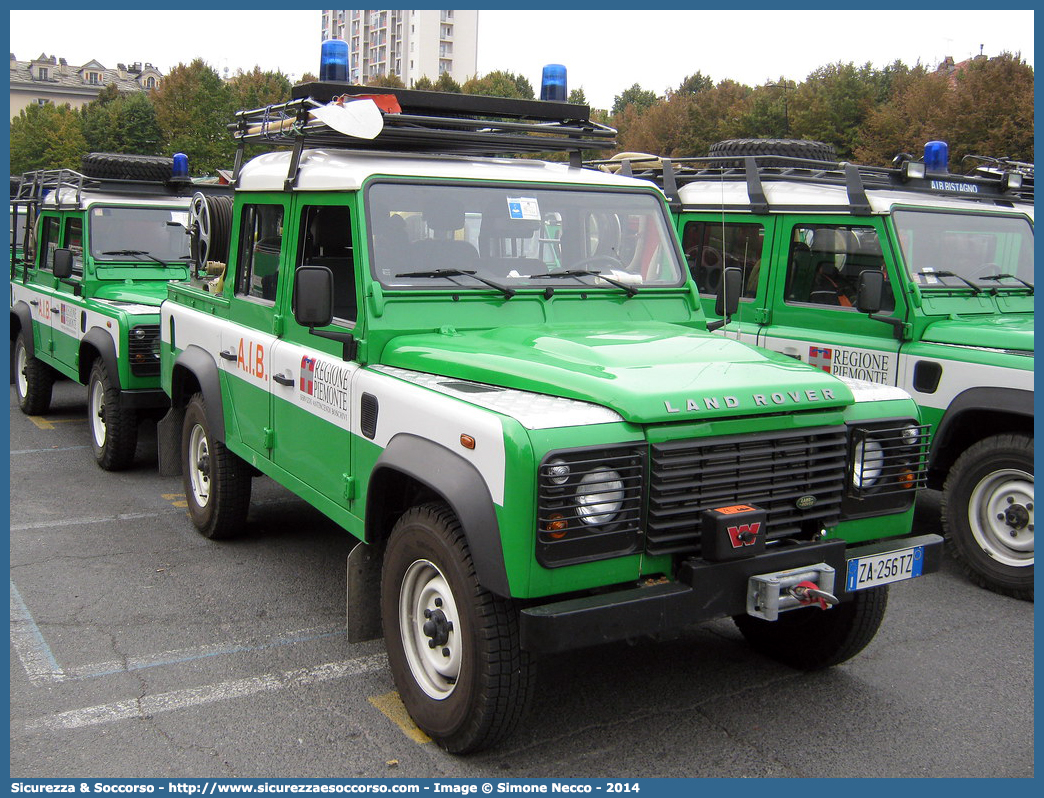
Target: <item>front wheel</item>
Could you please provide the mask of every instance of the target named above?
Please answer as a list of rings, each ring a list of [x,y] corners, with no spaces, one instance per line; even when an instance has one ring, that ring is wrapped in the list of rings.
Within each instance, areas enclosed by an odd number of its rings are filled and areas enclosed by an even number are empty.
[[[114,471],[125,469],[133,462],[137,441],[137,415],[133,410],[121,407],[119,388],[114,385],[102,360],[97,359],[92,367],[88,383],[88,424],[91,436],[92,449],[97,463],[103,470]]]
[[[48,365],[29,354],[24,337],[27,333],[23,330],[16,340],[13,354],[15,375],[14,381],[20,409],[27,415],[39,415],[46,412],[50,406],[55,373]]]
[[[245,524],[249,507],[251,488],[251,474],[249,465],[226,448],[224,444],[214,439],[208,422],[203,394],[197,393],[190,400],[186,408],[182,432],[182,467],[183,481],[190,517],[200,533],[209,539],[223,539],[237,534]]]
[[[1026,435],[1008,434],[989,437],[968,448],[952,466],[944,485],[941,504],[943,525],[950,551],[972,582],[996,592],[1027,600],[1034,600],[1034,488],[1033,439]]]
[[[884,616],[887,605],[888,585],[856,592],[849,601],[828,609],[808,608],[793,610],[781,614],[776,621],[768,621],[747,615],[734,617],[734,622],[748,643],[758,652],[799,670],[813,671],[839,664],[853,657],[864,649],[876,635]]]
[[[381,589],[382,620],[390,668],[401,699],[416,724],[439,745],[452,753],[466,753],[489,747],[510,733],[521,718],[533,689],[533,674],[528,655],[519,648],[519,614],[509,601],[486,591],[478,582],[460,524],[446,505],[430,504],[410,509],[399,519],[391,533],[384,558]]]

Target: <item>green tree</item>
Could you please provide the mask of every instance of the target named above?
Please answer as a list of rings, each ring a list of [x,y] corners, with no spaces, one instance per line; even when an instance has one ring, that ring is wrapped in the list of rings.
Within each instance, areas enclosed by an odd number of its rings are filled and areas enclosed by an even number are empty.
[[[438,80],[433,83],[431,90],[449,93],[462,93],[461,86],[452,78],[448,72],[444,72],[439,75]]]
[[[375,76],[366,81],[365,85],[373,87],[392,88],[405,88],[405,85],[399,77],[393,74],[382,75]]]
[[[873,108],[860,128],[853,154],[856,161],[877,165],[888,165],[897,153],[904,152],[916,155],[922,151],[925,142],[946,137],[949,124],[950,87],[948,77],[944,74],[928,70],[920,65],[893,80],[893,94],[888,101]]]
[[[708,76],[703,75],[699,70],[694,74],[686,77],[679,85],[676,94],[684,94],[695,95],[701,92],[713,89],[714,83],[712,79]]]
[[[11,174],[20,174],[30,170],[63,168],[80,169],[82,155],[87,152],[87,144],[84,135],[81,115],[67,104],[59,106],[48,104],[27,106],[10,124],[10,164]]]
[[[639,114],[654,105],[659,99],[655,92],[641,88],[639,84],[635,83],[614,98],[614,103],[611,114],[615,117],[623,112],[628,106],[632,106]]]
[[[535,95],[532,86],[524,76],[504,71],[498,70],[489,73],[482,77],[473,77],[464,82],[461,86],[461,91],[465,94],[523,99],[533,99]]]
[[[432,91],[436,90],[434,82],[426,76],[423,76],[415,81],[412,88],[419,90]]]
[[[568,99],[567,101],[572,104],[583,105],[587,106],[589,104],[582,86],[569,91]]]
[[[148,95],[141,92],[122,94],[110,83],[97,98],[82,109],[84,133],[89,151],[126,153],[146,155],[155,155],[160,152],[162,136],[156,117],[155,109]]]
[[[163,134],[162,151],[165,155],[183,151],[187,155],[192,169],[199,174],[209,173],[218,168],[231,168],[235,145],[227,126],[233,120],[233,113],[230,90],[213,68],[197,57],[189,65],[177,64],[153,93],[157,119]]]
[[[291,85],[289,78],[280,71],[262,71],[258,65],[249,72],[240,71],[226,83],[229,91],[231,107],[235,110],[244,110],[260,108],[273,104],[285,102],[290,99]]]
[[[949,140],[951,171],[959,171],[964,155],[1005,156],[1033,162],[1034,146],[1034,70],[1022,60],[1020,55],[1006,52],[992,58],[975,59],[962,70],[957,72],[953,81],[949,106],[947,133],[943,138]]]
[[[818,68],[794,91],[790,109],[790,129],[792,137],[823,141],[834,145],[840,158],[847,159],[851,157],[857,142],[860,127],[877,105],[877,86],[875,82],[875,72],[870,63],[858,68],[852,63],[837,63]]]

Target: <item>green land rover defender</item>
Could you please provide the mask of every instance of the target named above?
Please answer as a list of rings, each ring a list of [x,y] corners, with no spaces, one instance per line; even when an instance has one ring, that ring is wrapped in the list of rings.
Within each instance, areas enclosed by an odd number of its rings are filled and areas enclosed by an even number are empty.
[[[611,145],[614,132],[590,121],[586,106],[382,89],[324,83],[298,86],[290,103],[239,113],[237,139],[292,147],[238,162],[228,235],[206,216],[212,278],[168,285],[160,323],[162,382],[172,406],[159,428],[161,471],[182,473],[191,519],[205,537],[228,537],[244,528],[254,474],[265,474],[303,498],[359,540],[348,559],[348,640],[383,636],[398,694],[418,726],[448,751],[467,752],[493,744],[515,727],[532,692],[535,655],[670,632],[707,620],[732,617],[754,649],[798,668],[817,669],[850,659],[875,637],[891,584],[938,569],[942,537],[911,534],[914,493],[925,477],[926,431],[908,394],[894,387],[835,377],[793,359],[710,334],[661,190],[648,183],[580,167],[581,152]],[[380,103],[382,130],[357,129],[354,103]],[[569,152],[569,164],[497,156]]]
[[[22,176],[12,198],[12,250],[10,289],[12,378],[22,412],[38,416],[49,409],[54,380],[68,378],[87,386],[90,441],[97,463],[106,470],[119,470],[133,463],[141,415],[162,412],[168,401],[159,384],[159,303],[165,298],[167,281],[188,279],[189,240],[187,231],[193,186],[186,175],[174,174],[175,158],[95,153],[84,156],[83,173],[65,169],[35,171]]]
[[[890,169],[838,163],[830,147],[819,142],[780,140],[733,140],[715,144],[708,157],[664,161],[635,154],[619,155],[612,168],[653,180],[666,191],[687,260],[708,318],[720,318],[713,308],[724,267],[742,269],[740,308],[720,334],[779,352],[833,374],[903,388],[913,396],[932,434],[927,484],[942,491],[942,523],[951,552],[975,583],[1023,599],[1033,599],[1034,560],[1033,373],[1034,246],[1032,166],[1000,159],[975,159],[982,164],[969,175],[949,174],[944,144],[933,141],[919,161],[902,154]]]

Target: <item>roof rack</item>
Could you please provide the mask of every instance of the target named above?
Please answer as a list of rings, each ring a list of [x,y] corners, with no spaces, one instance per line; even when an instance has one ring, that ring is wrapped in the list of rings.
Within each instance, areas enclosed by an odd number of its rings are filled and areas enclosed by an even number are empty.
[[[57,209],[75,208],[80,205],[84,191],[104,191],[108,193],[126,195],[154,195],[160,193],[174,195],[183,194],[193,188],[192,180],[173,178],[167,181],[156,181],[89,177],[72,169],[33,170],[22,175],[11,202],[22,205],[40,205],[52,190]]]
[[[295,147],[287,187],[293,187],[301,151],[305,145],[363,150],[475,155],[496,155],[551,152],[569,152],[571,165],[581,166],[582,150],[609,149],[615,146],[616,130],[591,120],[589,106],[537,100],[523,100],[404,89],[368,87],[335,82],[317,82],[294,85],[291,101],[236,113],[237,121],[230,126],[234,138],[239,142],[234,177],[238,178],[242,162],[244,144],[258,142]],[[382,110],[383,130],[373,139],[357,138],[338,132],[310,114],[313,109],[365,98],[374,99]]]
[[[785,181],[846,186],[851,214],[868,215],[871,209],[866,196],[866,189],[890,189],[1004,204],[1020,201],[1033,202],[1032,166],[1018,170],[1021,180],[1009,182],[1014,170],[977,170],[973,176],[929,173],[921,177],[911,176],[903,164],[894,168],[869,166],[843,162],[820,161],[777,155],[692,157],[673,159],[635,153],[626,153],[607,160],[586,161],[586,165],[654,182],[663,189],[670,203],[679,205],[678,188],[689,183],[744,179],[747,185],[750,207],[757,213],[766,213],[770,207],[762,186],[762,181]]]

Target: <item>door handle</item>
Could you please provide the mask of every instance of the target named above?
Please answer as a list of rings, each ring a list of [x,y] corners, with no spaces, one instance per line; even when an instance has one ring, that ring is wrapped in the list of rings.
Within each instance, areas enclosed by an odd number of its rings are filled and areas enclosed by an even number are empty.
[[[229,350],[227,351],[220,351],[220,356],[224,359],[231,361],[235,361],[238,360],[238,355],[235,351]]]
[[[295,379],[291,376],[285,376],[281,374],[273,374],[273,380],[282,385],[287,386],[293,386],[295,383]]]
[[[59,308],[53,307],[50,310],[51,313],[58,313],[60,312]]]
[[[34,306],[38,306],[39,305],[39,301],[37,300],[30,300],[29,303],[30,304]]]

